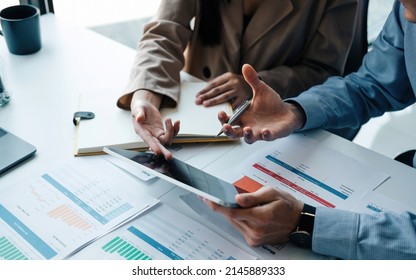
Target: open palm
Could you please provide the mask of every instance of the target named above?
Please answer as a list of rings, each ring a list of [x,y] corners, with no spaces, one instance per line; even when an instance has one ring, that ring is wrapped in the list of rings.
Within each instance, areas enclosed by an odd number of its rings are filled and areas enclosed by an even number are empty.
[[[224,133],[231,138],[236,138],[243,137],[247,143],[252,143],[258,140],[264,140],[269,141],[289,135],[294,129],[295,121],[295,116],[288,106],[275,91],[259,79],[257,73],[251,66],[247,64],[243,66],[243,75],[248,84],[250,85],[253,91],[253,98],[249,109],[244,113],[240,117],[235,124],[237,125],[233,127],[225,123],[229,117],[222,112],[218,115],[220,120],[224,125]]]

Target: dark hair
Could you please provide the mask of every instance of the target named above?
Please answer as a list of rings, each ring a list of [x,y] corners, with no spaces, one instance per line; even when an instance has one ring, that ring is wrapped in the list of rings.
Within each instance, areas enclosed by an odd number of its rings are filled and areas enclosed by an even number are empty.
[[[222,21],[220,11],[220,5],[223,3],[229,3],[229,0],[199,0],[201,5],[200,10],[200,27],[198,36],[201,40],[202,44],[210,46],[218,45],[221,41],[222,29]]]

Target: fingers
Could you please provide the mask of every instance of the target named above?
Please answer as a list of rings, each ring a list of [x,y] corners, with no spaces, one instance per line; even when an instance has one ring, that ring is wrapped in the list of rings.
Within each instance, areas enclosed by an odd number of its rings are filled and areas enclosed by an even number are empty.
[[[227,121],[228,123],[229,117],[224,111],[220,111],[218,114],[218,118],[221,123],[222,124],[226,123]]]
[[[175,138],[178,134],[180,129],[180,121],[175,121],[174,125],[173,129],[174,127],[174,136]]]
[[[135,118],[135,128],[137,124],[136,133],[137,131],[143,141],[147,143],[149,147],[149,150],[153,151],[157,156],[164,156],[168,160],[172,159],[172,153],[164,145],[168,146],[172,144],[174,137],[178,134],[180,126],[180,122],[176,121],[173,125],[170,119],[165,120],[165,131],[163,128],[151,129],[142,123],[145,121],[145,116],[138,112],[138,114]]]
[[[254,68],[250,65],[248,64],[244,64],[242,68],[242,73],[244,78],[248,84],[249,84],[253,91],[253,94],[255,94],[255,92],[259,90],[260,87],[264,85],[264,84],[260,79],[257,73]]]
[[[161,115],[158,108],[147,102],[136,102],[134,108],[132,109],[133,123],[135,131],[148,145],[150,150],[152,150],[156,155],[161,156],[163,155],[168,160],[172,158],[172,154],[165,146],[170,146],[179,132],[180,124],[179,120],[172,124],[172,119],[166,119],[163,126]]]
[[[149,138],[152,139],[145,142],[149,145],[149,150],[151,150],[155,154],[158,156],[162,156],[167,160],[171,160],[173,156],[171,152],[162,144],[160,140],[152,136]]]
[[[218,77],[217,77],[212,80],[208,82],[206,87],[196,94],[196,101],[195,99],[196,104],[201,105],[207,106],[212,105],[210,101],[212,101],[211,99],[222,94],[223,93],[225,89],[221,88],[224,83],[226,83],[226,79],[224,79],[223,75]]]
[[[180,128],[180,123],[181,122],[177,121],[173,124],[171,120],[169,118],[165,120],[165,132],[158,136],[154,141],[158,144],[155,151],[152,149],[154,153],[158,155],[163,155],[168,160],[172,159],[173,155],[172,154],[165,146],[170,146],[178,133]]]
[[[231,139],[238,139],[242,137],[243,135],[243,130],[241,127],[235,126],[234,127],[228,124],[224,124],[223,127],[223,133],[229,137]]]
[[[173,157],[172,153],[164,146],[162,145],[160,146],[161,148],[161,152],[166,160],[171,160]]]
[[[231,221],[235,223],[239,223],[241,225],[252,219],[253,219],[253,208],[231,208],[223,206],[220,205],[209,200],[205,198],[203,198],[203,200],[211,210],[223,215],[224,216]]]
[[[171,120],[169,118],[165,120],[165,132],[157,137],[161,144],[166,145],[168,146],[172,144],[173,139],[175,135],[174,125],[173,124]]]
[[[234,91],[221,87],[217,87],[205,94],[200,96],[196,99],[196,104],[205,106],[206,107],[213,106],[224,103],[228,102],[232,99],[234,99]]]
[[[244,127],[243,130],[244,141],[249,144],[252,144],[258,140],[271,141],[275,140],[276,138],[269,129],[266,128],[261,130],[259,133],[255,134],[252,128],[250,127]]]
[[[165,154],[164,152],[164,148],[163,146],[158,139],[153,136],[149,134],[148,135],[144,134],[141,135],[141,136],[144,141],[148,144],[149,148],[149,150],[153,151],[156,155],[160,156]]]
[[[258,190],[254,192],[250,193],[244,193],[236,195],[236,201],[241,207],[246,208],[255,207],[257,206],[266,204],[281,198],[279,191],[271,187],[263,187]]]
[[[222,111],[218,113],[218,118],[222,125],[222,129],[225,135],[226,135],[231,139],[237,139],[242,137],[243,135],[243,130],[242,128],[237,126],[233,127],[226,122],[229,120],[229,116],[223,111]]]
[[[257,244],[254,243],[250,237],[249,238],[251,229],[247,222],[243,220],[238,219],[236,218],[240,216],[237,214],[245,209],[237,209],[224,207],[217,204],[207,199],[203,198],[203,201],[207,204],[210,209],[214,211],[223,215],[233,227],[235,227],[243,236],[246,240],[248,244],[252,246]]]
[[[238,211],[242,209],[240,209],[230,208],[222,206],[209,200],[205,198],[202,198],[202,199],[207,206],[212,210],[225,216],[232,219],[235,215],[235,211]]]
[[[252,219],[253,215],[253,209],[261,209],[257,207],[259,207],[280,199],[285,199],[283,192],[272,187],[264,187],[252,193],[247,193],[237,194],[235,198],[237,203],[242,208],[231,208],[225,207],[208,200],[209,199],[203,199],[204,201],[212,210],[222,214],[232,219],[237,220],[248,220]]]
[[[204,89],[197,93],[195,103],[201,105],[208,107],[227,102],[231,103],[233,107],[235,107],[242,103],[247,98],[247,94],[245,91],[246,84],[242,76],[234,73],[227,72],[217,77],[210,81]]]
[[[207,99],[202,101],[202,105],[206,107],[214,106],[220,104],[228,102],[231,100],[235,101],[236,98],[234,98],[233,94],[235,92],[231,91],[226,91],[219,88],[217,88],[213,91],[215,91],[217,95],[212,97],[210,97],[207,95],[200,98],[207,98]],[[232,105],[233,107],[235,106],[233,105]]]
[[[246,143],[251,144],[257,141],[258,139],[259,138],[255,136],[252,129],[249,127],[245,127],[244,129],[243,127],[243,132],[244,140]]]

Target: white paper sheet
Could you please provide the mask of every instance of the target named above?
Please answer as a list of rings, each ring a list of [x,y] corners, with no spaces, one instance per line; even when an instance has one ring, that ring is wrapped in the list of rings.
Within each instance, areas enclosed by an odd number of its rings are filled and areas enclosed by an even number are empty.
[[[390,198],[382,194],[374,192],[369,192],[364,196],[358,204],[351,209],[351,211],[377,216],[384,212],[388,212],[390,211],[394,212],[398,214],[405,212],[409,212],[416,213],[416,209],[414,206],[406,205],[396,200]]]
[[[326,259],[328,257],[314,253],[310,250],[300,248],[288,242],[282,244],[262,246],[260,247],[249,247],[244,238],[221,214],[211,211],[205,203],[194,194],[190,193],[191,194],[182,195],[181,199],[205,220],[206,220],[214,224],[226,235],[223,236],[230,236],[226,239],[232,240],[246,251],[260,259],[271,260],[294,260],[299,259],[305,260],[309,259],[314,260],[319,260]]]
[[[0,259],[62,259],[75,252],[104,234],[157,204],[158,200],[139,191],[136,182],[110,163],[103,159],[91,158],[79,158],[60,164],[36,176],[24,180],[0,192]]]
[[[150,211],[95,242],[73,257],[75,259],[102,259],[125,260],[146,260],[150,259],[169,260],[197,259],[204,260],[214,260],[255,259],[255,257],[238,248],[231,243],[209,229],[177,211],[163,204],[159,204]]]
[[[245,160],[224,173],[221,177],[227,181],[235,183],[243,188],[251,188],[256,185],[259,187],[267,185],[284,190],[307,203],[316,206],[323,206],[332,208],[349,209],[356,204],[368,191],[372,191],[389,178],[389,174],[384,174],[345,155],[325,146],[313,139],[301,134],[294,134],[289,137],[283,138],[274,142],[273,146],[268,145],[250,156]]]

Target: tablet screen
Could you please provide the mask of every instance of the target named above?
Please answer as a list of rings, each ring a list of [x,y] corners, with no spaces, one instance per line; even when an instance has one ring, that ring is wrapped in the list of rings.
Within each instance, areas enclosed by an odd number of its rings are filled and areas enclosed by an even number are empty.
[[[207,198],[215,202],[228,207],[239,207],[235,201],[235,196],[238,192],[236,187],[230,183],[229,183],[203,171],[175,158],[168,161],[149,152],[137,152],[114,148],[105,148],[104,151],[113,155],[117,154],[144,167],[148,170],[153,171],[152,174],[169,181],[192,192]]]

